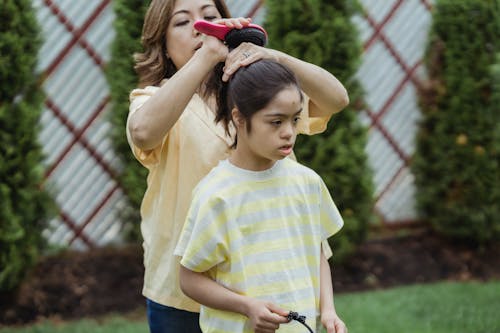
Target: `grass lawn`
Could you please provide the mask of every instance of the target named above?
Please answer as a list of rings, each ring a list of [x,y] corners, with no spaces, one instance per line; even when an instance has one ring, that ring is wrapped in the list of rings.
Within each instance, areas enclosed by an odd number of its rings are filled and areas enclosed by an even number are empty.
[[[49,321],[40,323],[30,326],[14,328],[15,327],[0,328],[0,333],[118,333],[149,333],[148,325],[145,321],[131,320],[127,318],[116,316],[111,316],[104,319],[97,320],[87,319],[71,322],[55,322]]]
[[[500,332],[500,281],[485,283],[443,283],[394,288],[387,290],[338,295],[336,299],[336,309],[348,325],[350,333],[452,333],[456,332],[485,333]],[[0,328],[0,333],[108,333],[121,332],[148,333],[148,328],[144,320],[131,319],[117,316],[110,316],[105,319],[95,320],[84,320],[72,322],[58,323],[48,321],[25,327],[15,328]]]
[[[397,288],[381,291],[344,295],[336,298],[336,306],[337,310],[348,326],[350,333],[453,333],[457,332],[484,333],[500,332],[500,281],[485,283],[444,283]]]

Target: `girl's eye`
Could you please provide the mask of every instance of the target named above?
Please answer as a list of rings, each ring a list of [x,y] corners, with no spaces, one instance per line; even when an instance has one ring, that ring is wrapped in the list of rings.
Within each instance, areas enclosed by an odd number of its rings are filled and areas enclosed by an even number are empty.
[[[275,120],[277,121],[272,121],[271,124],[275,126],[278,126],[282,124],[282,121],[280,120]]]
[[[297,124],[301,118],[299,117],[295,117],[293,121],[295,125],[296,124]]]
[[[216,19],[218,17],[214,16],[205,16],[204,19],[208,21],[212,21]]]

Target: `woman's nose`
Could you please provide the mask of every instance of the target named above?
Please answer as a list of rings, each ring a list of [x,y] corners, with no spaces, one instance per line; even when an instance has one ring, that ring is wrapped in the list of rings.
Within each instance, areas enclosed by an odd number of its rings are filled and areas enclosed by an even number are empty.
[[[194,28],[194,24],[192,27],[193,32],[193,36],[196,37],[200,35],[202,33],[200,32]]]

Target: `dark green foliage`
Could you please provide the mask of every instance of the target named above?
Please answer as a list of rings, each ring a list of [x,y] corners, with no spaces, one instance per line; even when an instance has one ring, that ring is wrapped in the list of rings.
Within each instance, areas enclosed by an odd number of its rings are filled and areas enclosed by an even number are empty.
[[[357,113],[362,105],[362,92],[359,84],[354,78],[362,51],[356,28],[349,18],[358,10],[356,1],[342,0],[299,0],[281,1],[275,0],[266,2],[268,9],[265,27],[269,35],[269,46],[322,67],[335,75],[345,86],[349,93],[351,105],[332,118],[326,132],[315,136],[300,136],[296,145],[297,160],[309,166],[321,175],[329,189],[345,221],[345,226],[339,234],[332,237],[332,246],[335,252],[334,259],[339,260],[344,259],[361,242],[365,239],[368,224],[373,218],[373,194],[372,173],[368,166],[365,150],[367,130],[360,124]]]
[[[43,176],[44,172],[42,151],[38,142],[39,120],[42,108],[43,95],[37,82],[38,78],[35,70],[38,52],[41,42],[39,36],[39,29],[30,0],[7,0],[2,2],[2,9],[0,13],[0,106],[0,275],[0,291],[12,290],[20,283],[25,273],[36,260],[46,244],[41,234],[54,210],[55,206],[49,194],[42,189]]]
[[[416,178],[418,207],[421,215],[438,231],[458,240],[481,245],[500,238],[500,60],[498,56],[500,51],[500,0],[438,0],[434,9],[433,22],[426,54],[426,64],[429,75],[429,84],[419,93],[423,116],[417,140],[417,150],[414,158],[413,169]]]
[[[146,185],[147,170],[139,164],[133,155],[127,141],[125,129],[129,106],[129,92],[136,87],[138,78],[134,70],[133,54],[142,50],[140,40],[144,16],[149,2],[138,0],[117,0],[113,2],[116,17],[114,24],[116,36],[112,46],[112,57],[106,69],[107,80],[111,90],[112,110],[110,119],[113,125],[111,136],[115,151],[121,160],[124,166],[120,176],[120,181],[129,201],[128,209],[124,211],[122,217],[129,227],[129,238],[136,240],[140,239],[140,232],[139,228],[140,222],[140,206]]]

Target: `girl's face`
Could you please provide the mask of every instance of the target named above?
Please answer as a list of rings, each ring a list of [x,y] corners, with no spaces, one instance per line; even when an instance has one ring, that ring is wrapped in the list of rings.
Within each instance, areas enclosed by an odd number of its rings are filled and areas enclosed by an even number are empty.
[[[257,112],[248,120],[236,120],[237,132],[238,139],[237,144],[236,151],[239,157],[244,159],[243,163],[237,163],[249,169],[258,171],[267,169],[273,166],[275,161],[286,157],[292,153],[297,133],[297,125],[302,109],[301,97],[298,89],[294,86],[290,86],[277,94],[266,107]],[[251,130],[247,131],[245,121],[251,121]]]
[[[168,56],[172,61],[177,69],[180,69],[193,55],[202,45],[201,34],[193,28],[195,20],[204,20],[211,21],[222,18],[212,0],[176,0],[170,21],[166,33],[166,47]]]

